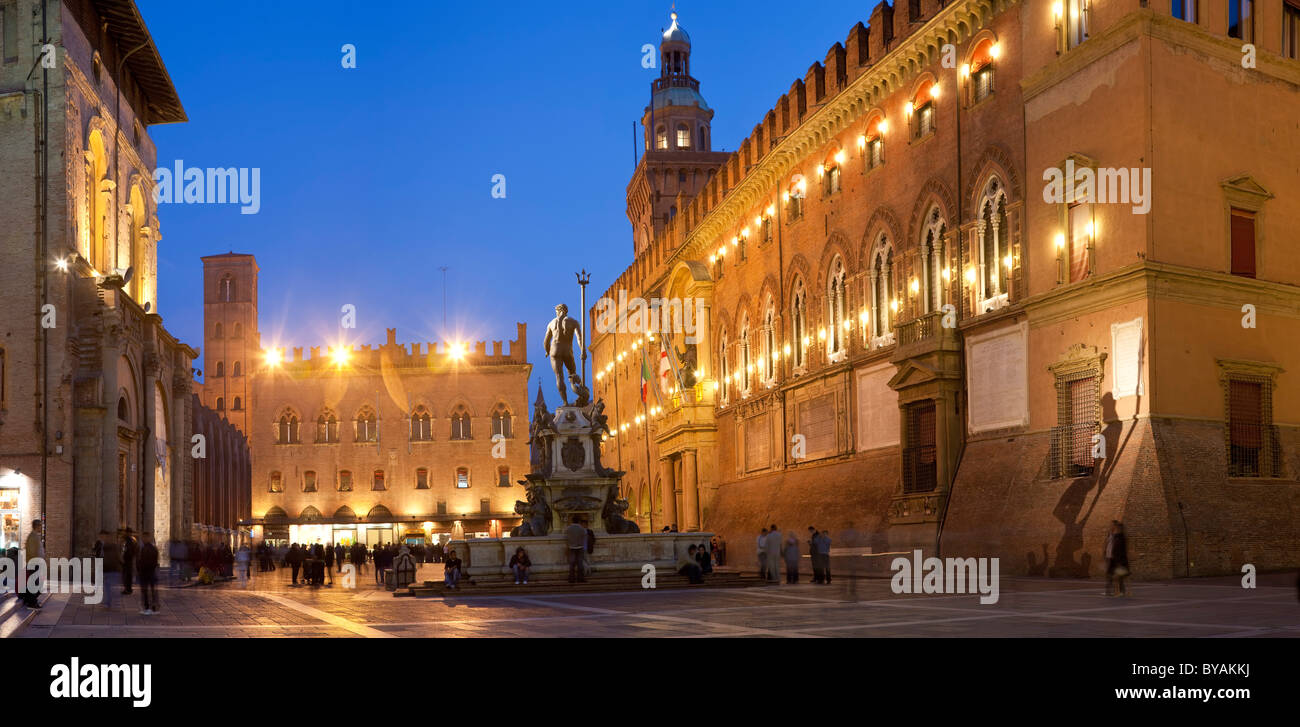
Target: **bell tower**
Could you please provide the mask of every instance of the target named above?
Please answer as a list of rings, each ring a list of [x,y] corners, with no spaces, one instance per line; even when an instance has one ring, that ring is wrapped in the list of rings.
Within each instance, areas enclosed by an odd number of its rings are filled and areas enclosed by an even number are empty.
[[[202,403],[235,425],[242,434],[249,435],[250,395],[250,374],[262,363],[261,354],[257,299],[258,267],[253,255],[231,253],[204,257],[204,330],[202,351],[204,379],[201,395]]]
[[[644,130],[645,153],[628,188],[627,214],[634,229],[634,252],[641,253],[677,213],[680,204],[690,202],[730,154],[711,151],[711,123],[714,113],[699,92],[700,83],[691,74],[691,39],[672,12],[670,27],[662,33],[659,56],[660,76],[652,81],[650,103],[644,110],[641,122]]]

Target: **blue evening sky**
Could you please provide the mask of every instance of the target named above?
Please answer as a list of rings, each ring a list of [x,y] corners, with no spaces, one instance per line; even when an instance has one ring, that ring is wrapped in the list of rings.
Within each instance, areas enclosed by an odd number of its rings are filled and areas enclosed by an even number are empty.
[[[669,2],[293,2],[203,3],[137,0],[189,116],[189,123],[151,127],[160,166],[260,167],[261,209],[243,216],[236,205],[163,205],[159,307],[169,330],[195,347],[202,345],[201,256],[232,251],[255,254],[260,266],[260,322],[263,344],[307,347],[337,342],[382,343],[385,327],[397,327],[398,341],[511,340],[518,320],[529,324],[529,361],[541,363],[541,336],[557,301],[578,312],[577,270],[592,272],[591,298],[604,291],[632,260],[631,229],[625,214],[625,190],[633,168],[632,127],[649,99],[649,83],[660,71],[642,68],[642,45],[657,42],[668,22]],[[677,11],[693,42],[692,71],[712,109],[714,149],[734,149],[785,90],[858,21],[865,23],[875,2],[681,1]],[[357,306],[357,330],[339,329],[340,307]],[[342,45],[357,47],[357,69],[341,68]],[[507,198],[492,199],[492,176],[505,174]],[[442,266],[447,266],[447,329],[443,328]]]

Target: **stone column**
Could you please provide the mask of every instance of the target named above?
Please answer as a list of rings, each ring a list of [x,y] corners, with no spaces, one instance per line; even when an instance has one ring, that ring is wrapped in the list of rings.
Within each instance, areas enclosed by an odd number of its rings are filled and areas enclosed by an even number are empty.
[[[675,469],[673,457],[660,459],[662,467],[661,494],[663,501],[663,525],[670,526],[677,522],[677,515],[675,487]]]
[[[142,461],[138,466],[138,474],[143,482],[142,502],[143,517],[140,523],[140,531],[157,533],[156,502],[156,490],[162,484],[156,481],[156,460],[157,455],[155,444],[159,427],[166,427],[166,422],[158,422],[156,418],[156,406],[155,402],[157,382],[161,367],[157,354],[151,351],[145,353],[143,365],[144,381],[141,397],[144,414],[142,428],[144,432]],[[141,479],[137,479],[135,484],[138,488]]]
[[[686,450],[683,454],[683,521],[681,528],[684,531],[700,531],[697,455],[697,450]]]
[[[118,447],[118,428],[117,405],[119,396],[118,363],[121,353],[119,347],[122,343],[120,330],[111,322],[105,321],[101,362],[102,378],[102,397],[104,404],[100,449],[101,468],[98,521],[98,527],[93,527],[94,533],[89,537],[92,543],[101,529],[114,533],[121,524],[118,517],[119,507],[119,494]]]

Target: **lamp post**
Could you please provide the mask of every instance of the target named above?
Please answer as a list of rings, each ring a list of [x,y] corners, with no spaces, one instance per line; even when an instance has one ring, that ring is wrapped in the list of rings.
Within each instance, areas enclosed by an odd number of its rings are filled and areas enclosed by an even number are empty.
[[[584,269],[576,275],[580,289],[580,308],[581,312],[580,319],[582,323],[580,327],[580,346],[582,353],[582,360],[581,376],[584,387],[588,385],[587,378],[587,334],[586,330],[587,326],[585,298],[585,290],[590,281],[590,274]]]

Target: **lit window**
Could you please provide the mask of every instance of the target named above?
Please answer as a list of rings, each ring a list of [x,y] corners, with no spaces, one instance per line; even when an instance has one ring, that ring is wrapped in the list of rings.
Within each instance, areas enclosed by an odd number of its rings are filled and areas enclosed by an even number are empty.
[[[688,126],[684,124],[679,124],[677,128],[677,147],[680,149],[689,149],[691,144],[691,133]]]
[[[831,356],[842,355],[846,350],[845,332],[842,327],[846,317],[847,301],[846,273],[842,259],[837,256],[832,262],[827,284],[827,328],[828,344],[827,353]]]
[[[1091,204],[1077,202],[1069,205],[1067,211],[1067,227],[1069,235],[1068,281],[1072,283],[1085,279],[1090,273],[1090,250],[1092,242],[1092,225]]]
[[[455,478],[455,487],[461,489],[465,489],[470,487],[468,468],[460,467],[456,469]]]
[[[351,471],[347,470],[342,470],[339,472],[338,483],[338,490],[341,492],[351,492],[353,489],[353,477]]]
[[[270,472],[269,483],[269,492],[274,493],[279,493],[283,492],[283,482],[281,473],[277,471]]]
[[[666,129],[661,126],[656,129],[656,139],[655,148],[659,150],[668,150],[668,141]]]
[[[1090,33],[1091,0],[1066,0],[1067,10],[1064,21],[1068,48],[1074,48],[1089,39]]]

